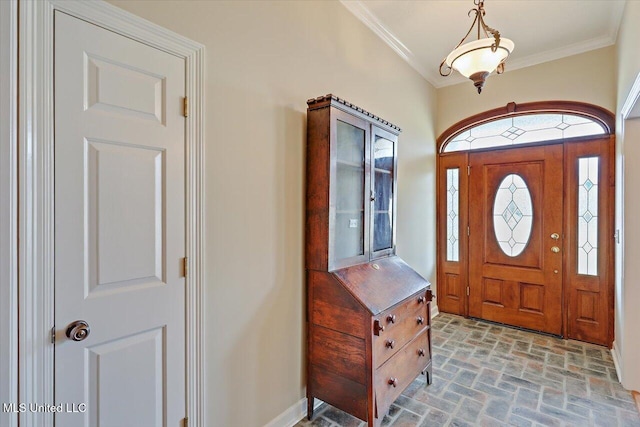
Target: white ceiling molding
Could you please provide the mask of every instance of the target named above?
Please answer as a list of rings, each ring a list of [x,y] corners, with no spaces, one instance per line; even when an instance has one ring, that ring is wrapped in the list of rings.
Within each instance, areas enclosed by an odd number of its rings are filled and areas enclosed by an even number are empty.
[[[418,33],[419,39],[426,40],[434,37],[443,32],[443,27],[436,28],[428,25],[417,26],[413,23],[403,21],[399,22],[397,16],[386,16],[394,13],[385,14],[383,19],[372,11],[367,3],[373,0],[339,0],[345,7],[379,37],[424,78],[436,88],[448,86],[466,82],[465,78],[455,73],[445,79],[438,74],[438,65],[442,58],[435,58],[433,52],[417,52],[415,44],[415,36],[412,41],[407,38],[408,31]],[[552,48],[541,46],[539,51],[509,59],[506,64],[506,72],[523,68],[613,45],[616,43],[618,31],[627,1],[611,1],[606,4],[608,15],[602,17],[599,27],[605,29],[599,33],[591,34],[588,38],[580,40],[581,36],[589,36],[584,31],[580,34],[566,34],[559,36]],[[522,13],[520,17],[514,17],[513,20],[521,19],[522,23],[515,23],[516,28],[528,24],[526,13]],[[443,7],[447,2],[431,1],[430,7]],[[403,34],[402,38],[392,32],[390,28],[402,29]],[[518,39],[517,34],[510,34],[510,38],[515,41],[517,51]],[[452,29],[451,39],[456,40],[460,35]],[[593,21],[589,21],[583,25],[581,31],[593,24]],[[370,6],[379,11],[379,3],[372,2]],[[403,8],[409,7],[407,3],[402,3]],[[580,7],[585,7],[590,3],[586,2]],[[563,38],[572,42],[563,43]],[[523,2],[513,2],[517,4],[526,4]],[[410,9],[411,13],[417,9]],[[411,51],[412,46],[416,52]]]
[[[624,13],[628,0],[623,1],[625,2],[615,3],[613,4],[611,10],[611,17],[609,25],[610,31],[611,44],[615,44],[617,41],[617,37]]]
[[[519,69],[575,55],[597,49],[613,45],[616,42],[608,35],[588,40],[565,46],[561,46],[555,49],[549,50],[508,62],[505,67],[506,71]]]
[[[339,0],[347,9],[370,29],[421,75],[435,86],[435,83],[425,71],[423,67],[417,62],[411,50],[404,45],[392,32],[388,30],[376,16],[359,0]]]

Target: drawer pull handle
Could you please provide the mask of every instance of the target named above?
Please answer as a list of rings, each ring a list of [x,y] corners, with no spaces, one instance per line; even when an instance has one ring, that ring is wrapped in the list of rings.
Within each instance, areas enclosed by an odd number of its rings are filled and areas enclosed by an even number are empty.
[[[425,303],[426,299],[425,296],[419,296],[417,299],[418,303],[420,304]]]
[[[416,320],[417,320],[417,324],[420,325],[424,324],[424,318],[422,316],[418,316]]]
[[[392,349],[393,349],[395,344],[395,340],[387,340],[386,343],[386,347]]]
[[[398,379],[394,377],[390,377],[389,381],[388,379],[388,384],[393,386],[394,388],[397,387],[398,383]]]
[[[396,315],[388,315],[387,317],[387,321],[391,323],[395,323],[396,321]]]
[[[424,349],[420,348],[417,353],[419,354],[417,355],[424,357],[425,355],[426,354]]]
[[[375,320],[374,323],[374,334],[377,336],[379,336],[381,332],[383,332],[385,328],[384,325],[381,324],[380,320]]]

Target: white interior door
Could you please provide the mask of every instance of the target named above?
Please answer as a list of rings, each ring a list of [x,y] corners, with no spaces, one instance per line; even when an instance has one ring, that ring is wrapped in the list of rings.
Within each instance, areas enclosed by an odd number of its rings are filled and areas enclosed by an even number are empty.
[[[181,101],[185,91],[185,60],[59,12],[55,12],[55,315],[56,333],[55,356],[55,399],[64,410],[54,416],[58,427],[90,426],[111,427],[180,426],[185,414],[185,284],[181,262],[185,254],[185,125]],[[67,326],[78,320],[86,321],[91,332],[83,340],[75,341],[66,336]]]

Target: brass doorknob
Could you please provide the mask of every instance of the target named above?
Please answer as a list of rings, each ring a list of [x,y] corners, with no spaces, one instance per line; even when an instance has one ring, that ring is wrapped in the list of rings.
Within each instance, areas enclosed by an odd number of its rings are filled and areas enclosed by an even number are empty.
[[[558,240],[560,237],[558,233],[552,233],[550,237],[555,240]]]
[[[554,247],[551,247],[551,252],[555,253],[559,253],[560,252],[560,248],[556,246],[552,246]]]
[[[66,335],[70,340],[77,341],[81,341],[85,339],[89,336],[90,332],[90,328],[87,322],[82,320],[78,320],[69,324],[66,330]]]

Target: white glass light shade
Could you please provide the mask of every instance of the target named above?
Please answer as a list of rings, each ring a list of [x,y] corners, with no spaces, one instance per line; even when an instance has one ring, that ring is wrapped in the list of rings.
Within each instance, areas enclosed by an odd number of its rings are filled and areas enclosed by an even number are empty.
[[[495,42],[495,38],[484,38],[463,44],[449,54],[446,59],[447,66],[457,70],[461,74],[467,78],[477,73],[486,73],[487,75],[496,70],[499,64],[505,60],[514,49],[514,43],[510,40],[505,38],[501,38],[499,48],[494,52],[491,51],[491,47]]]

